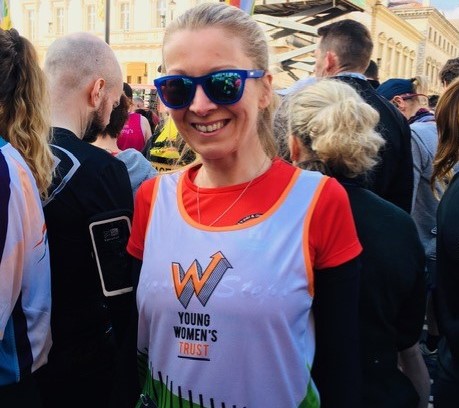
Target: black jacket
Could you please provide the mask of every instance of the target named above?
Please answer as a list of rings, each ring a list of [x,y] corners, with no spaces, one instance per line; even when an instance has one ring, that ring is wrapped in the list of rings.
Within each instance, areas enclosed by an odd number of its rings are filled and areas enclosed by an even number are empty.
[[[394,105],[378,94],[368,81],[350,76],[338,76],[334,78],[347,83],[353,87],[367,103],[380,113],[380,120],[376,129],[386,141],[380,152],[380,162],[370,175],[370,179],[366,181],[366,187],[381,197],[395,204],[409,213],[411,209],[413,190],[413,162],[411,148],[411,132],[407,121]]]

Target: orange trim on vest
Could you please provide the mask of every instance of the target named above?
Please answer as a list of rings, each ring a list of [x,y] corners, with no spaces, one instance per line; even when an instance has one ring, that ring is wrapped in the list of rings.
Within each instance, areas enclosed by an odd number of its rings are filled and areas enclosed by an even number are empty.
[[[310,204],[305,219],[303,231],[303,249],[306,269],[308,276],[308,282],[311,284],[308,286],[308,290],[311,297],[315,296],[314,295],[314,276],[310,253],[309,242],[309,229],[313,213],[324,186],[330,177],[324,176],[320,181],[315,192]]]
[[[159,186],[161,175],[157,175],[156,178],[152,192],[152,196],[150,209],[147,222],[147,228],[145,232],[145,237],[146,237],[148,229],[151,225],[151,219],[154,209],[156,202],[156,200],[158,193]]]

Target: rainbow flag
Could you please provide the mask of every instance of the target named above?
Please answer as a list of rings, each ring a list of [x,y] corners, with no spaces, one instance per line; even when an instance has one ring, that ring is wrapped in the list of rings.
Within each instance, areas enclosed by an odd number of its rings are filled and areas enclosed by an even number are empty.
[[[225,3],[237,7],[241,9],[250,15],[252,15],[254,10],[255,0],[225,0]]]
[[[9,4],[9,0],[0,0],[0,28],[6,30],[10,29],[12,26],[10,12]]]

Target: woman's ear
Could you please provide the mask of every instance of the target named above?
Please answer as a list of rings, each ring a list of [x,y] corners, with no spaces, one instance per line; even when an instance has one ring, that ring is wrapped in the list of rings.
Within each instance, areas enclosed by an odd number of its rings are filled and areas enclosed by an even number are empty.
[[[295,164],[300,161],[300,152],[301,152],[299,139],[295,136],[291,134],[290,134],[288,138],[288,145],[291,162]]]
[[[267,108],[271,102],[273,95],[272,83],[273,77],[272,75],[268,70],[262,78],[261,77],[262,85],[262,90],[259,98],[258,107],[261,110]]]

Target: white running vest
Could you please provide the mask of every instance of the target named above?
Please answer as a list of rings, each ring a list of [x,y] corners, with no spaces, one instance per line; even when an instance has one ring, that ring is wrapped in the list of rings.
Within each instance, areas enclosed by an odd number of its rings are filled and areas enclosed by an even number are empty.
[[[52,344],[50,323],[51,313],[51,275],[47,231],[37,185],[32,173],[22,156],[11,144],[0,137],[0,178],[3,183],[9,179],[9,184],[3,186],[0,199],[1,217],[0,221],[2,233],[6,233],[0,240],[4,240],[4,247],[0,254],[0,386],[16,383],[45,364]]]
[[[261,408],[320,407],[319,397],[310,375],[315,348],[315,334],[311,306],[313,298],[313,273],[309,256],[308,233],[312,211],[326,179],[321,173],[297,170],[289,185],[276,204],[264,215],[247,223],[228,227],[207,227],[194,222],[184,210],[181,195],[183,172],[158,177],[145,242],[144,256],[137,295],[139,318],[138,350],[148,358],[149,390],[144,389],[145,400],[151,399],[160,407]]]

